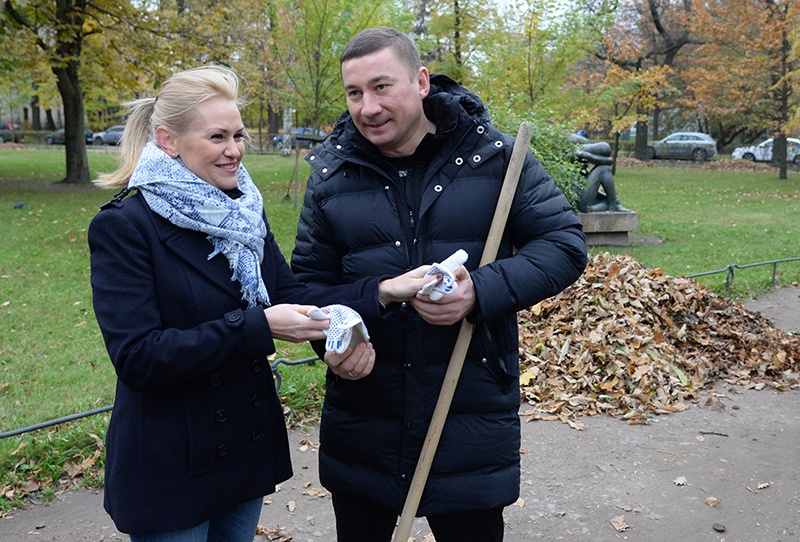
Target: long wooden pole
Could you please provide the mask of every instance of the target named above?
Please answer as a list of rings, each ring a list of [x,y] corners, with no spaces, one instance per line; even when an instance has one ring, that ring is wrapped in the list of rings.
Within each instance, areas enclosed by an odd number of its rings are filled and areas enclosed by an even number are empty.
[[[430,470],[457,385],[475,326],[465,319],[462,323],[428,430],[394,538],[392,542],[407,542],[412,526]],[[492,262],[496,257],[519,180],[532,133],[533,126],[524,121],[520,126],[503,183],[480,263],[480,267]]]

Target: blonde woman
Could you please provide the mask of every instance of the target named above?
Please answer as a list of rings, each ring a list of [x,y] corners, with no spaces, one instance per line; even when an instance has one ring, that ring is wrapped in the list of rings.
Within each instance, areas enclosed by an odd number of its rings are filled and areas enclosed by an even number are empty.
[[[115,406],[108,431],[104,505],[120,531],[130,533],[133,542],[252,542],[265,496],[292,475],[286,428],[267,357],[275,352],[274,339],[298,342],[324,339],[328,321],[307,318],[311,306],[342,302],[366,316],[380,314],[380,300],[411,296],[426,279],[366,279],[338,288],[314,291],[296,281],[280,252],[267,223],[260,194],[241,162],[245,152],[246,131],[239,112],[238,79],[232,71],[215,66],[182,71],[165,82],[156,97],[133,101],[122,142],[120,169],[97,179],[98,186],[123,191],[103,207],[90,224],[91,276],[96,316],[118,377]],[[375,361],[372,345],[361,343],[340,355],[326,355],[326,363],[345,379],[367,378]]]

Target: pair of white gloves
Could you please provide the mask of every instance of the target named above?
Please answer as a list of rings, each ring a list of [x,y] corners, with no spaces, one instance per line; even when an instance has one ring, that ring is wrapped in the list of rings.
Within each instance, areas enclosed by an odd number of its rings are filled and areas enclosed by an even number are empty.
[[[361,316],[354,310],[344,305],[335,304],[321,308],[314,308],[308,311],[308,317],[319,320],[330,319],[329,329],[325,331],[326,337],[326,351],[341,354],[352,344],[368,341],[369,335]],[[458,287],[455,277],[455,272],[466,262],[468,255],[464,250],[460,249],[441,263],[434,263],[426,273],[427,276],[443,275],[441,280],[433,279],[418,292],[424,295],[428,295],[431,300],[436,301],[442,298],[446,294],[454,292]]]

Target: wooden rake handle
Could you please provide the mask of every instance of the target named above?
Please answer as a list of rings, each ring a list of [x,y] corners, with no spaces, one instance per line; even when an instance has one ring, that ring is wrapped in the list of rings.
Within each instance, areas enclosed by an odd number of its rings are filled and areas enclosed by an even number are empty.
[[[404,506],[393,542],[407,542],[443,429],[458,382],[474,329],[474,325],[463,319],[461,325],[429,427]],[[533,128],[529,122],[523,122],[520,127],[514,145],[484,249],[479,265],[483,266],[495,260],[525,160]]]

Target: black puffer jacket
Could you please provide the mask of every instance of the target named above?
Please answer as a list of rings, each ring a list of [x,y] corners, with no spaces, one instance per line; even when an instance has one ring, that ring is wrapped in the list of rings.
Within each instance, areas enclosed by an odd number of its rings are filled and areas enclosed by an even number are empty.
[[[424,102],[426,114],[437,126],[437,150],[422,184],[417,217],[411,221],[404,185],[397,172],[357,130],[347,112],[340,119],[332,135],[306,158],[312,166],[292,260],[293,270],[303,282],[330,284],[350,283],[363,276],[396,276],[425,263],[440,262],[461,247],[469,253],[468,263],[477,296],[477,305],[470,319],[477,325],[419,509],[421,515],[491,508],[514,503],[519,494],[519,375],[516,312],[561,291],[580,275],[586,263],[585,239],[578,220],[565,197],[532,154],[528,154],[496,262],[477,270],[514,141],[493,127],[479,98],[445,76],[433,76],[431,92]],[[322,483],[330,490],[354,493],[401,511],[460,326],[430,326],[406,303],[388,307],[381,319],[366,321],[378,357],[372,374],[360,381],[343,381],[329,372],[321,432],[320,471]]]

